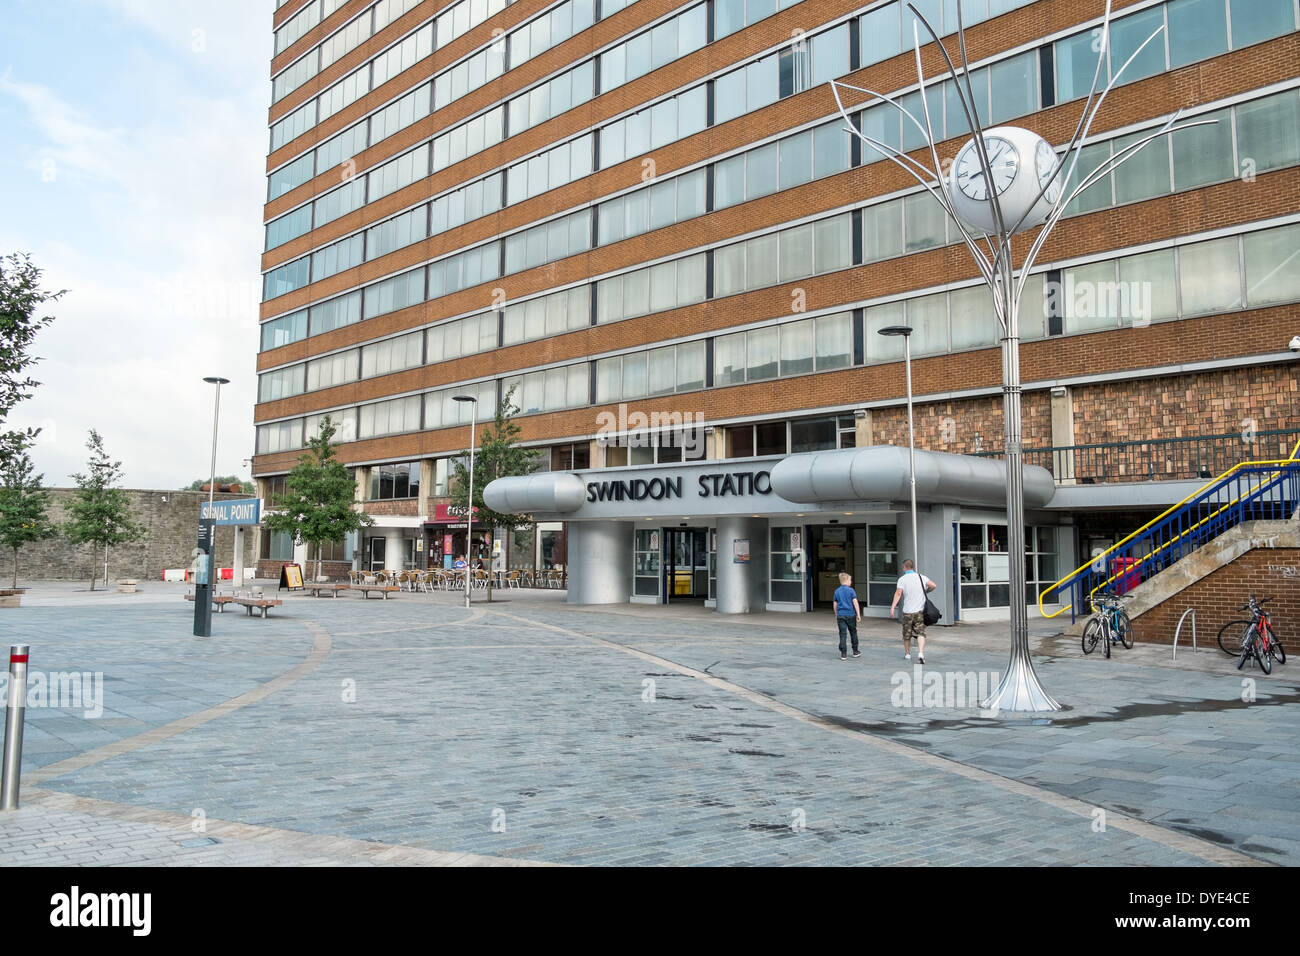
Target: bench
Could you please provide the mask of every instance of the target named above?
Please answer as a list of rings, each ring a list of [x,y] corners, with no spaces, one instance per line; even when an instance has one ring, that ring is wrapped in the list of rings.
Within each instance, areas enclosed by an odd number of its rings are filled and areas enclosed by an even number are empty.
[[[385,601],[390,592],[400,592],[401,588],[395,585],[385,585],[375,584],[373,585],[356,585],[355,587],[363,593],[363,599],[367,599],[370,591],[377,591],[381,593]]]
[[[238,604],[245,607],[247,612],[248,616],[252,617],[254,609],[259,609],[261,613],[260,615],[264,620],[267,616],[270,608],[283,605],[282,600],[266,598],[239,597],[232,599]]]
[[[332,597],[337,597],[339,593],[350,589],[351,585],[340,583],[330,583],[324,584],[306,585],[305,590],[310,591],[316,597],[320,597],[322,593],[328,594]]]
[[[235,601],[234,597],[230,595],[216,595],[211,598],[212,603],[217,612],[222,614],[225,605]],[[195,602],[195,594],[186,594],[184,599],[190,602]]]

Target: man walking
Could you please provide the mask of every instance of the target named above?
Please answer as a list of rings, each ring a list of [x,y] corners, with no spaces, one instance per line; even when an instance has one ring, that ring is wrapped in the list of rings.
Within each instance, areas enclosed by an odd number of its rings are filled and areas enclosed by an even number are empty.
[[[918,642],[918,663],[924,664],[925,629],[924,614],[926,603],[926,592],[935,590],[937,586],[932,580],[916,572],[914,563],[910,558],[903,562],[904,574],[898,579],[897,587],[890,610],[891,619],[895,616],[895,611],[901,599],[902,603],[902,636],[905,652],[905,659],[910,660],[911,639],[915,636]]]
[[[834,605],[839,635],[839,645],[842,661],[847,660],[846,635],[851,637],[854,658],[860,657],[857,625],[861,620],[861,613],[856,591],[851,587],[852,579],[848,573],[842,572],[839,575],[840,587],[833,592]]]

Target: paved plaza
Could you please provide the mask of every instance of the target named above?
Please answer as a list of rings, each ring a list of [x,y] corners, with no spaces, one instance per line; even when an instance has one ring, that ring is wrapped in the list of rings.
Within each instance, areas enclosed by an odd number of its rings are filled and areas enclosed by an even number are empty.
[[[183,586],[152,582],[135,595],[87,592],[69,583],[34,587],[20,609],[0,612],[0,643],[31,643],[31,674],[82,673],[82,700],[69,700],[67,679],[27,710],[22,809],[0,816],[0,865],[764,864],[1243,865],[1300,864],[1300,664],[1242,673],[1202,635],[1200,652],[1152,645],[1085,659],[1058,622],[1031,620],[1035,658],[1044,685],[1067,709],[1039,718],[982,712],[977,702],[1008,656],[1005,623],[933,628],[924,669],[904,660],[894,622],[866,621],[861,658],[840,662],[831,614],[720,616],[699,607],[569,607],[560,592],[505,592],[466,611],[458,594],[402,594],[389,601],[292,596],[265,621],[228,611],[213,617],[213,638],[194,639]]]

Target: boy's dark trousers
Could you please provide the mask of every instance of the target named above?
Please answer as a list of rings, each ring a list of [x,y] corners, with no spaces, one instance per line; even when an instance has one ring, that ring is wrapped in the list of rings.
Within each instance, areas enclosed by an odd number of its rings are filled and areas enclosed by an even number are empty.
[[[839,633],[839,648],[842,656],[846,654],[846,636],[851,635],[852,647],[856,654],[859,650],[859,642],[855,617],[836,616]]]

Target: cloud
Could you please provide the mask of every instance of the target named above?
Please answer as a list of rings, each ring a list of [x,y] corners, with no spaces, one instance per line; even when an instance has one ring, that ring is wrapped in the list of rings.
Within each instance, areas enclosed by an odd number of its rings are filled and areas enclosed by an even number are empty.
[[[266,104],[269,100],[270,0],[233,0],[221,3],[85,0],[86,15],[120,19],[140,43],[122,51],[120,75],[97,78],[69,73],[37,79],[9,69],[0,79],[0,101],[18,105],[25,119],[11,146],[27,158],[53,157],[59,180],[34,200],[13,183],[0,185],[0,204],[13,210],[0,225],[0,251],[26,249],[45,270],[45,287],[70,291],[51,311],[57,319],[37,340],[35,351],[45,359],[33,370],[42,387],[14,413],[13,424],[45,425],[47,432],[34,457],[49,484],[60,485],[84,466],[86,429],[100,429],[111,456],[122,459],[129,486],[176,488],[207,472],[211,445],[213,388],[200,379],[218,373],[233,381],[223,389],[218,472],[248,474],[241,461],[252,454],[262,209],[265,198]],[[123,106],[110,117],[91,107],[105,92],[91,84],[99,81]],[[192,30],[205,29],[204,51],[192,50]],[[52,53],[61,41],[56,31],[49,38]]]

